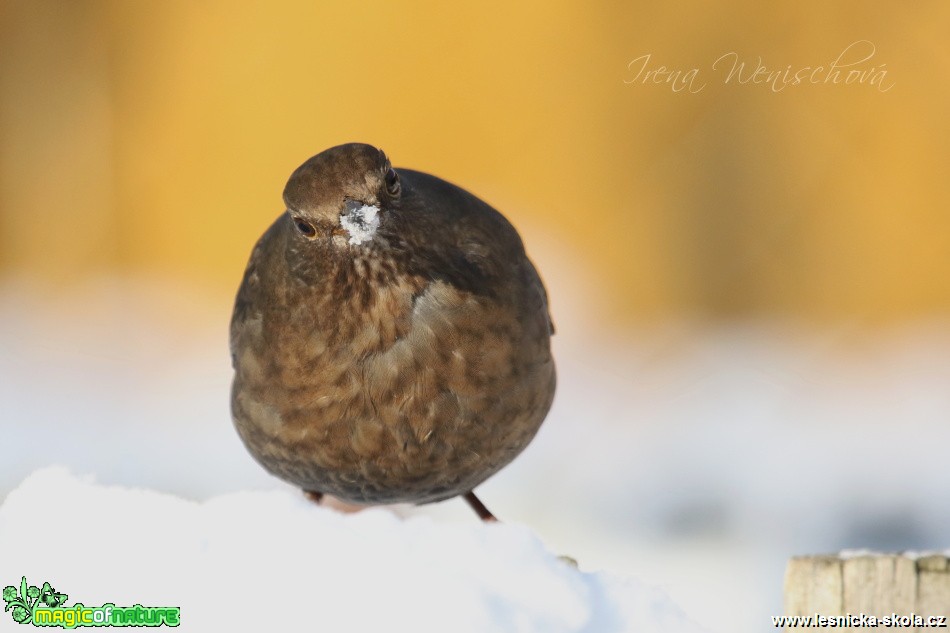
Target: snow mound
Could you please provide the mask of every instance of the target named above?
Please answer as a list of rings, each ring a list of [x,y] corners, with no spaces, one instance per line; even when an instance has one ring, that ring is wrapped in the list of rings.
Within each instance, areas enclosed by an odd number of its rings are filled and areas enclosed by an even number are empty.
[[[424,516],[403,520],[380,508],[347,515],[312,504],[301,496],[282,491],[233,493],[197,503],[154,491],[103,486],[75,477],[60,467],[35,471],[0,505],[0,585],[19,585],[22,575],[32,584],[48,583],[69,596],[66,604],[180,607],[181,631],[349,631],[478,632],[499,631],[670,632],[701,632],[662,591],[603,573],[584,573],[562,562],[526,527],[508,524],[439,524]],[[8,614],[0,613],[0,630],[23,631]]]

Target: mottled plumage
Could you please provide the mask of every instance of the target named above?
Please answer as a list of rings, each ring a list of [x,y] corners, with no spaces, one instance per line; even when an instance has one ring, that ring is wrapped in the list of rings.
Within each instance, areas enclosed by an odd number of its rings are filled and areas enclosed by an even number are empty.
[[[293,173],[283,193],[287,212],[278,217],[254,248],[236,299],[230,332],[233,367],[232,412],[236,428],[251,454],[270,472],[304,489],[357,503],[431,502],[467,493],[518,455],[534,436],[552,404],[556,375],[549,345],[552,328],[544,288],[516,232],[503,216],[470,193],[428,174],[405,169],[392,170],[386,155],[369,145],[351,144],[330,148],[307,161]],[[365,223],[360,210],[341,222],[341,216],[359,206],[378,227]],[[366,224],[364,233],[353,232],[354,221]]]

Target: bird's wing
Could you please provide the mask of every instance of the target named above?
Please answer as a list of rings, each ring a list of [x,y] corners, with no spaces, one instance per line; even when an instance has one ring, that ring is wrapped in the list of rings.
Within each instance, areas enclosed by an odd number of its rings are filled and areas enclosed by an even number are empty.
[[[531,261],[526,259],[526,263],[527,275],[529,279],[529,286],[537,289],[537,300],[539,303],[538,309],[543,309],[547,316],[549,332],[552,336],[557,332],[551,315],[548,294],[544,285],[536,268]]]
[[[265,261],[267,253],[276,252],[273,243],[279,236],[279,223],[283,217],[279,217],[264,234],[255,245],[250,256],[242,281],[236,296],[230,327],[230,349],[232,360],[232,365],[236,370],[236,351],[240,346],[241,337],[249,322],[259,320],[261,309],[265,300],[261,292],[267,280],[261,280],[267,265]]]

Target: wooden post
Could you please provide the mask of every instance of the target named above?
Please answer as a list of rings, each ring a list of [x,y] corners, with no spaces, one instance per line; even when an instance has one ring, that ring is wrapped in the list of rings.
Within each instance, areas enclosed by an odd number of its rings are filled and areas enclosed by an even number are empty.
[[[891,616],[950,616],[950,563],[945,555],[930,555],[918,557],[888,554],[862,554],[841,556],[805,556],[792,558],[788,564],[785,576],[784,609],[787,616],[852,616],[854,625],[861,614],[879,618]],[[906,631],[934,632],[934,628],[901,627]],[[790,631],[802,628],[788,626],[785,630]]]

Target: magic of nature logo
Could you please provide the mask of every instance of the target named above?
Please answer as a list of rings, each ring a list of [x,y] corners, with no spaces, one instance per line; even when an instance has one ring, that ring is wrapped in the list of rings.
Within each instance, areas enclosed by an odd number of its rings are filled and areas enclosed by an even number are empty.
[[[82,626],[110,626],[114,627],[143,626],[155,627],[162,626],[178,627],[180,621],[180,607],[150,607],[137,604],[127,607],[119,607],[112,603],[107,603],[97,607],[88,607],[80,603],[65,607],[68,595],[57,591],[46,581],[41,586],[29,585],[24,575],[19,586],[7,586],[3,588],[2,595],[5,605],[4,612],[11,612],[12,619],[21,624],[30,624],[43,627],[54,626],[71,629]]]

